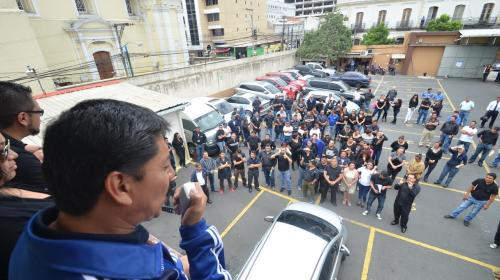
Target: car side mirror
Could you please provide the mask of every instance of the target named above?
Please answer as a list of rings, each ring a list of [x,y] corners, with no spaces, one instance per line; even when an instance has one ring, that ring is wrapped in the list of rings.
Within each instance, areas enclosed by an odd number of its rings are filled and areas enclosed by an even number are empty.
[[[350,251],[343,243],[340,250],[343,255],[348,256],[350,255]]]
[[[271,222],[274,222],[274,216],[266,216],[264,219],[265,221],[273,223]]]

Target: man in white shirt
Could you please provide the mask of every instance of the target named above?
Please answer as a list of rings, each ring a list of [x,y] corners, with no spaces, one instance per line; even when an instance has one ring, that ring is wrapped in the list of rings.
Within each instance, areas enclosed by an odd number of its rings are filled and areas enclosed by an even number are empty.
[[[356,89],[353,94],[353,102],[359,105],[360,107],[361,105],[361,93],[360,89]]]
[[[467,123],[469,115],[472,109],[474,108],[475,104],[474,102],[469,99],[471,98],[467,96],[464,101],[462,101],[459,105],[459,116],[461,120],[460,126],[465,126]]]
[[[465,154],[467,154],[469,147],[471,144],[473,140],[473,136],[477,134],[476,121],[471,121],[469,125],[462,128],[460,137],[459,138],[458,145],[463,145],[465,149]]]
[[[485,115],[481,118],[481,128],[484,128],[485,123],[490,119],[489,128],[491,129],[496,120],[498,113],[500,109],[500,97],[497,97],[496,100],[490,102],[487,107]]]

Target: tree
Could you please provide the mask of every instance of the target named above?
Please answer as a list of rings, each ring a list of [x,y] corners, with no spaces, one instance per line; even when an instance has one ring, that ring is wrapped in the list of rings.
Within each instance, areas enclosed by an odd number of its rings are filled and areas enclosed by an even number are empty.
[[[388,28],[383,24],[379,24],[370,28],[367,33],[363,35],[362,44],[365,45],[379,45],[394,44],[395,40],[392,38],[388,39],[389,32]]]
[[[344,25],[343,22],[344,16],[338,12],[334,12],[326,15],[316,31],[306,33],[302,43],[297,51],[297,55],[302,58],[311,59],[326,59],[332,62],[349,51],[352,47],[351,30]]]
[[[438,18],[430,21],[427,26],[426,29],[428,31],[455,31],[460,30],[461,26],[461,22],[457,20],[451,20],[450,16],[446,14],[443,14]]]

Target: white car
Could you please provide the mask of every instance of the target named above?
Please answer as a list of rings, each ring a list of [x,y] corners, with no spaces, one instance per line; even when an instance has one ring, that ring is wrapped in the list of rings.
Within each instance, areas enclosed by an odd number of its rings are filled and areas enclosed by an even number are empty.
[[[240,107],[244,110],[247,115],[251,115],[253,110],[253,106],[252,105],[255,100],[257,97],[256,95],[249,93],[241,92],[237,90],[235,94],[233,96],[226,98],[226,101],[233,105],[233,106],[237,108],[238,112]],[[261,104],[260,116],[261,115],[263,115],[267,113],[270,109],[270,102],[269,100],[260,98]]]
[[[334,212],[320,206],[302,202],[297,202],[288,206],[275,218],[266,216],[266,220],[275,221],[259,242],[242,269],[237,279],[242,280],[253,280],[276,279],[297,280],[312,279],[316,280],[325,279],[331,280],[337,278],[342,261],[350,253],[345,244],[347,239],[347,232],[341,217]]]
[[[198,98],[194,98],[191,102],[201,102],[206,104],[210,106],[220,113],[224,118],[224,121],[227,123],[231,120],[231,116],[233,111],[236,107],[231,104],[224,99],[220,98],[204,97],[196,97]]]
[[[309,92],[304,96],[305,101],[306,100],[310,99],[308,98],[320,99],[320,98],[326,102],[328,102],[330,98],[333,98],[335,102],[344,101],[346,102],[346,107],[348,115],[349,114],[354,111],[359,113],[360,108],[357,104],[342,97],[341,97],[337,94],[331,91],[314,90]]]
[[[336,74],[336,70],[331,68],[327,68],[323,67],[320,63],[314,62],[309,62],[304,65],[308,66],[311,70],[319,70],[324,72],[331,76],[335,75]]]
[[[286,96],[286,91],[285,93],[281,91],[276,87],[272,84],[267,82],[261,81],[250,81],[248,82],[243,82],[238,85],[235,89],[236,91],[250,93],[258,96],[262,99],[270,100],[275,98],[276,95]]]
[[[310,75],[301,75],[297,69],[288,69],[284,70],[279,71],[281,72],[291,73],[293,75],[295,74],[294,78],[306,81],[311,78],[314,78],[314,76]]]

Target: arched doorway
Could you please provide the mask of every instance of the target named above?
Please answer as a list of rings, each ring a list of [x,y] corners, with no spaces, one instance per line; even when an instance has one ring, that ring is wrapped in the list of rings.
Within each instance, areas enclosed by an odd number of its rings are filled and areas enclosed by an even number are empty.
[[[110,55],[110,53],[105,51],[98,51],[93,54],[94,60],[99,73],[100,79],[106,79],[114,77],[114,71],[112,61]]]

